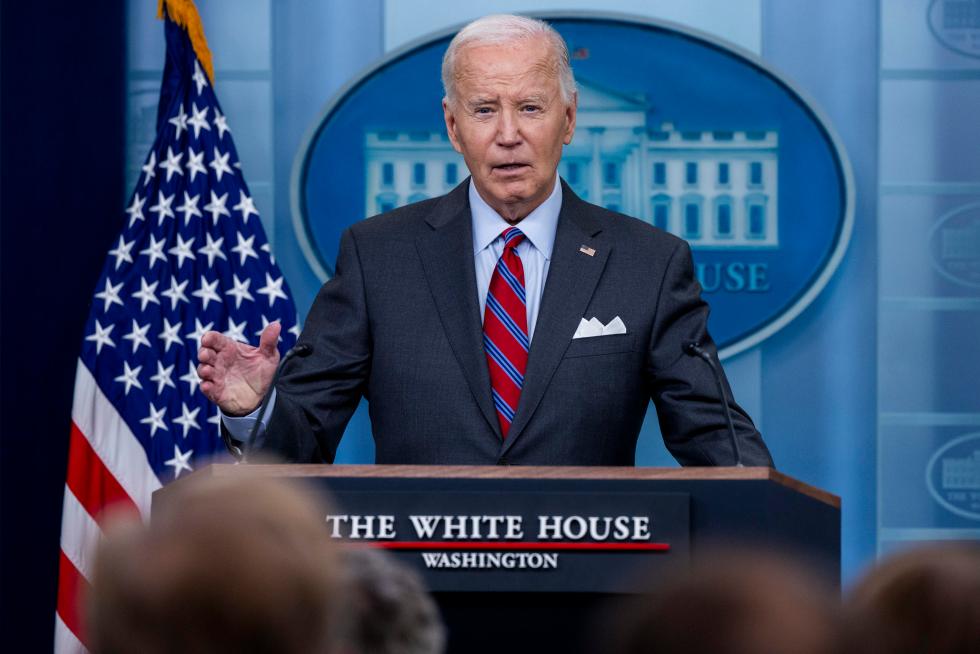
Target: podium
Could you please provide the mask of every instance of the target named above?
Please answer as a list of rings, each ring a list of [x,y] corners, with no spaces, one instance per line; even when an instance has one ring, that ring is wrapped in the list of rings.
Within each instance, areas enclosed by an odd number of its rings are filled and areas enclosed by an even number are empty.
[[[325,518],[333,536],[386,549],[421,573],[437,600],[450,631],[450,653],[506,649],[508,653],[549,651],[586,652],[587,633],[596,608],[615,596],[647,589],[664,575],[684,570],[706,553],[726,548],[759,545],[802,558],[832,585],[840,582],[840,498],[768,468],[662,468],[483,466],[314,465],[211,465],[193,475],[271,477],[302,480],[328,492],[335,506]],[[169,490],[183,479],[154,493],[153,507],[168,501]]]

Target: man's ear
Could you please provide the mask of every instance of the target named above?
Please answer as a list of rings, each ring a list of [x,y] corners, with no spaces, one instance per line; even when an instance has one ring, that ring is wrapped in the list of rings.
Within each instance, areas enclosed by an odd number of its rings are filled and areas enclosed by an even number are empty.
[[[454,149],[457,153],[462,153],[456,131],[457,123],[452,104],[445,96],[442,103],[447,134]]]
[[[573,94],[573,95],[569,104],[565,107],[566,117],[566,125],[563,142],[566,145],[570,144],[574,135],[577,117],[577,92]]]

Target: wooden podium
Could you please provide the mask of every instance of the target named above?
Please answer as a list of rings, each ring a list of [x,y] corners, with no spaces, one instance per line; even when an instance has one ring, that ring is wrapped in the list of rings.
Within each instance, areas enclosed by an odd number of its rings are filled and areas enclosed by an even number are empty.
[[[433,591],[450,629],[450,653],[507,649],[508,654],[549,651],[586,652],[586,635],[595,608],[615,595],[643,590],[663,575],[685,569],[707,551],[736,546],[760,545],[796,555],[810,562],[831,584],[840,583],[840,498],[767,468],[648,468],[484,466],[300,465],[212,465],[193,474],[217,476],[266,476],[303,480],[328,491],[336,507],[326,519],[334,535],[383,547],[419,570]],[[154,507],[167,501],[169,486],[153,494]]]

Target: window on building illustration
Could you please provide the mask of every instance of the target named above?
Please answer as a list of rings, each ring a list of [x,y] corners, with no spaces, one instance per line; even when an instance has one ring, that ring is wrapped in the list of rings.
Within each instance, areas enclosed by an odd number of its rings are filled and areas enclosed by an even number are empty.
[[[424,186],[426,183],[426,167],[424,163],[415,163],[413,166],[413,185],[418,186]]]
[[[760,194],[751,195],[746,198],[746,237],[752,239],[765,239],[767,235],[767,227],[766,204],[765,197]]]
[[[394,167],[393,163],[383,163],[381,170],[381,182],[383,186],[389,187],[394,185]]]
[[[615,162],[606,162],[603,166],[603,177],[605,186],[619,186],[619,165]]]
[[[653,184],[656,186],[666,186],[667,178],[666,162],[655,162],[653,165]]]
[[[670,204],[671,202],[670,197],[664,194],[659,194],[652,199],[652,221],[654,226],[664,230],[668,230],[669,222]]]
[[[695,199],[685,200],[683,207],[683,234],[684,238],[693,239],[701,238],[701,204],[699,200]]]
[[[719,237],[730,237],[733,235],[732,212],[732,206],[730,198],[726,196],[721,196],[715,202],[715,235]]]
[[[751,162],[749,168],[749,184],[752,186],[761,186],[763,182],[762,162]]]
[[[408,199],[408,203],[420,202],[429,198],[425,193],[416,193],[411,195],[410,195]]]
[[[381,193],[376,198],[376,209],[377,213],[384,213],[395,209],[398,205],[398,196],[393,193]]]
[[[570,185],[575,186],[579,184],[580,180],[580,167],[578,162],[568,162],[566,165],[566,180]]]
[[[730,184],[730,165],[726,162],[722,162],[718,164],[718,175],[717,179],[718,185],[725,186]]]
[[[688,185],[697,185],[698,181],[698,164],[695,162],[688,162],[685,166],[685,183]]]
[[[447,163],[445,169],[445,180],[446,184],[452,186],[458,184],[458,165],[455,163]]]

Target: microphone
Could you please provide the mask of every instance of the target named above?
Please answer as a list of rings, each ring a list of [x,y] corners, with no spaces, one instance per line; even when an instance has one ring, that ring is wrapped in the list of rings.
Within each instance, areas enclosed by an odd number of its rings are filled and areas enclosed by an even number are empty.
[[[684,354],[701,359],[707,363],[715,380],[721,400],[732,446],[735,457],[735,467],[743,467],[739,445],[732,418],[729,404],[722,380],[721,374],[714,360],[701,346],[697,341],[684,342],[683,348]]]
[[[263,397],[256,420],[248,436],[248,441],[240,447],[233,442],[226,430],[222,430],[222,437],[226,447],[236,460],[242,463],[247,463],[247,450],[250,444],[253,443],[268,407],[273,391],[286,363],[294,357],[306,357],[313,353],[313,346],[307,343],[298,343],[289,350],[282,358],[276,369],[274,376],[270,385]]]

